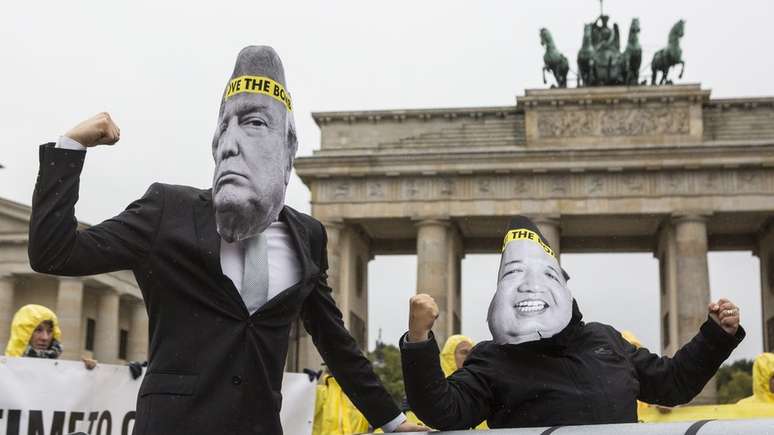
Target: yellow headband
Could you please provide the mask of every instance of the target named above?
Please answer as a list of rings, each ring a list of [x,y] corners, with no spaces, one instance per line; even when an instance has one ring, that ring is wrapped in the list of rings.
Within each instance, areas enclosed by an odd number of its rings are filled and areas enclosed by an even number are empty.
[[[551,247],[542,240],[539,235],[531,230],[523,228],[518,229],[513,229],[508,231],[505,236],[502,249],[504,251],[507,244],[515,240],[529,240],[538,244],[550,255],[556,258],[555,254]]]
[[[224,101],[228,100],[233,95],[241,93],[255,93],[267,95],[277,100],[285,105],[288,111],[292,111],[292,107],[291,98],[289,94],[280,83],[267,77],[261,76],[239,76],[230,81],[224,97]]]

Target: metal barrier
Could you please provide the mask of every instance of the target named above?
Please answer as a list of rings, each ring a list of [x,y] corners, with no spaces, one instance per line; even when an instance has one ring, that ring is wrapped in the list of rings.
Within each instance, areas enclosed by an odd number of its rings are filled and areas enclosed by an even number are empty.
[[[465,434],[520,435],[656,435],[774,435],[774,419],[767,418],[765,419],[733,420],[702,420],[690,422],[656,423],[641,423],[573,426],[563,426],[536,428],[502,429],[494,429],[486,431],[468,431],[414,432],[412,434],[455,435]]]

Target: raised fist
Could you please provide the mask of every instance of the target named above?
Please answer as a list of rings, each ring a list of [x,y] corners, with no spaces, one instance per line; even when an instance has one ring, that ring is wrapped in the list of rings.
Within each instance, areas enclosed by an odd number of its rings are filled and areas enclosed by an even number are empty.
[[[80,123],[65,134],[65,136],[76,141],[85,147],[92,147],[98,145],[113,145],[120,139],[120,129],[113,121],[108,113],[102,112]]]
[[[437,304],[431,296],[427,294],[418,294],[410,298],[409,326],[408,339],[411,342],[419,342],[427,340],[429,336],[428,334],[439,314],[439,310]]]
[[[720,325],[723,330],[730,335],[735,335],[738,329],[740,322],[740,311],[737,306],[727,299],[721,297],[717,302],[709,304],[708,309],[710,318],[711,318]]]

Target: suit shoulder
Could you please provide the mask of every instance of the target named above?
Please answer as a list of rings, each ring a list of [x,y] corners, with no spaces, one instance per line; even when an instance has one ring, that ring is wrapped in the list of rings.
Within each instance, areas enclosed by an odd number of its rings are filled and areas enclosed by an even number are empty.
[[[197,188],[190,186],[171,184],[156,182],[148,188],[148,192],[159,191],[169,196],[177,198],[181,200],[210,199],[211,195],[211,191]]]
[[[590,322],[585,324],[584,330],[587,335],[605,339],[608,342],[616,343],[618,345],[622,345],[623,343],[627,343],[620,331],[613,327],[613,326],[597,322]]]
[[[612,326],[610,325],[598,322],[586,322],[585,325],[585,329],[592,332],[610,334],[616,334],[620,335],[620,332]]]
[[[286,205],[285,207],[289,213],[291,213],[303,224],[308,227],[319,226],[323,224],[313,217],[303,212],[298,211],[292,207]]]
[[[319,221],[313,217],[305,213],[298,211],[291,207],[286,205],[285,208],[287,214],[292,214],[295,219],[311,233],[311,235],[318,239],[322,239],[322,234],[325,229],[323,224]]]

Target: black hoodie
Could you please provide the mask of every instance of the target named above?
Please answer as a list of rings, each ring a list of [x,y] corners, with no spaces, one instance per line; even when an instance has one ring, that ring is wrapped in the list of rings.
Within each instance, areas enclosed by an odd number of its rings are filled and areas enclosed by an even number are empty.
[[[636,399],[649,403],[672,406],[688,402],[697,395],[746,334],[741,326],[735,336],[730,336],[716,323],[709,319],[702,325],[698,334],[675,354],[674,358],[660,357],[643,348],[636,348],[624,340],[619,331],[610,326],[598,323],[584,323],[577,305],[573,300],[573,315],[569,324],[558,334],[550,338],[514,345],[499,345],[491,341],[484,341],[475,346],[463,367],[445,379],[440,367],[438,347],[434,338],[420,343],[405,343],[405,334],[400,343],[406,395],[412,409],[424,423],[441,430],[464,429],[473,427],[486,419],[490,428],[541,427],[563,425],[629,423],[637,421]]]

